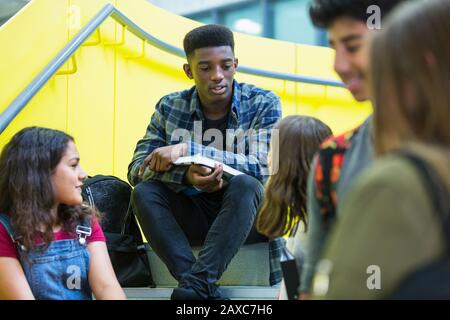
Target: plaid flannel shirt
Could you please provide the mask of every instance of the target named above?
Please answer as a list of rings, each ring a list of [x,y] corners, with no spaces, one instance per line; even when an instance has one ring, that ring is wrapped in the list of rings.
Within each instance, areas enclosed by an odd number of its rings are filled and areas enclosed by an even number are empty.
[[[227,126],[227,146],[221,150],[202,143],[202,125],[204,125],[205,118],[200,106],[197,90],[195,86],[188,90],[172,93],[165,96],[157,103],[144,137],[138,141],[133,158],[128,168],[128,180],[135,187],[140,181],[151,180],[158,180],[163,182],[173,190],[177,192],[189,190],[190,186],[183,184],[184,177],[187,167],[183,166],[175,166],[167,172],[156,172],[147,168],[142,175],[138,176],[139,168],[145,158],[154,150],[160,147],[186,142],[188,146],[188,155],[201,154],[230,166],[264,182],[268,176],[267,165],[267,155],[271,137],[271,130],[276,122],[281,118],[281,106],[279,98],[273,92],[261,89],[249,84],[239,83],[235,80],[233,84],[233,93],[231,111]],[[270,242],[270,259],[271,272],[270,281],[271,285],[281,281],[279,266],[279,253],[280,243],[278,239]],[[235,139],[228,139],[228,132],[230,128],[235,137],[242,137]]]
[[[240,84],[234,81],[231,111],[227,127],[227,135],[229,130],[239,139],[227,139],[227,145],[225,150],[221,150],[202,144],[202,124],[205,119],[198,100],[198,94],[195,86],[188,90],[174,93],[165,96],[158,102],[145,135],[137,144],[133,158],[128,168],[128,178],[131,184],[135,185],[144,180],[160,180],[177,192],[187,188],[183,183],[184,174],[187,168],[182,166],[176,166],[166,172],[155,172],[147,168],[142,176],[138,176],[139,167],[148,154],[160,147],[177,144],[182,141],[188,144],[188,155],[201,154],[225,164],[254,177],[263,182],[267,176],[267,154],[273,126],[281,117],[281,105],[278,97],[273,93],[245,83]]]

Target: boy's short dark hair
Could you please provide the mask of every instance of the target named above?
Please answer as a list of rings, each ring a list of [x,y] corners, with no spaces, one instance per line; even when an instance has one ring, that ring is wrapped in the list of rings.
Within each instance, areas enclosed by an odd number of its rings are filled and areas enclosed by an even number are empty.
[[[312,0],[309,12],[312,22],[316,27],[323,28],[328,28],[337,18],[344,17],[349,17],[364,22],[366,22],[370,15],[367,11],[367,8],[372,5],[377,5],[381,10],[381,20],[398,4],[406,0]]]
[[[201,48],[209,47],[230,46],[234,54],[234,39],[232,31],[228,28],[224,26],[215,24],[209,24],[194,29],[187,33],[184,39],[183,44],[185,53],[187,57],[195,50]]]

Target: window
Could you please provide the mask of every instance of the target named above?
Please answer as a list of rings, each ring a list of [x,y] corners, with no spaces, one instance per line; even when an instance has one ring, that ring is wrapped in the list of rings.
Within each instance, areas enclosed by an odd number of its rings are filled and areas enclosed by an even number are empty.
[[[309,7],[309,1],[303,0],[285,0],[279,1],[270,1],[269,7],[271,20],[272,20],[272,37],[281,40],[306,44],[317,44],[317,32],[310,20],[308,11]]]
[[[259,36],[264,36],[263,32],[264,30],[262,20],[262,11],[259,2],[255,2],[244,6],[240,6],[227,10],[223,10],[220,14],[222,23],[234,31]]]
[[[205,23],[216,23],[225,25],[234,31],[252,35],[272,38],[296,43],[327,46],[327,40],[325,31],[315,28],[312,24],[308,14],[310,0],[250,0],[243,3],[236,4],[231,3],[228,5],[188,15],[189,18]]]

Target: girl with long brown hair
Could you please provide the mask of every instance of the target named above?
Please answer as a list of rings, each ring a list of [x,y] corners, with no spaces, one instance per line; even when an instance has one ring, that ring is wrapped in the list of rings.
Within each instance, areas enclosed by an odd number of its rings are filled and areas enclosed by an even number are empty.
[[[301,242],[303,231],[296,232],[299,226],[306,231],[308,223],[308,217],[306,207],[306,200],[307,178],[313,157],[323,141],[332,134],[331,129],[321,121],[315,118],[306,116],[288,116],[279,121],[275,126],[272,136],[269,158],[270,177],[266,186],[265,198],[256,221],[257,230],[270,238],[280,237],[289,234],[288,247],[299,260],[302,254]],[[285,298],[283,282],[280,298]],[[301,260],[296,264],[300,266]]]
[[[97,213],[91,208],[83,204],[81,188],[86,175],[79,163],[80,158],[72,137],[61,131],[37,127],[30,127],[19,131],[3,149],[0,158],[0,299],[92,299],[92,293],[99,299],[124,299],[125,295],[117,280],[109,258],[103,233],[99,225]]]

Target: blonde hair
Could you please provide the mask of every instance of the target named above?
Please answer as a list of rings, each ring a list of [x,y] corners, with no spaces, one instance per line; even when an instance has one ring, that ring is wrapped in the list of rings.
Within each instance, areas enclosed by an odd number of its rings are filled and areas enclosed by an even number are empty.
[[[378,155],[399,147],[404,142],[416,142],[439,145],[450,145],[450,38],[450,0],[430,0],[404,4],[396,9],[381,30],[372,38],[370,77],[374,108],[375,145]]]

